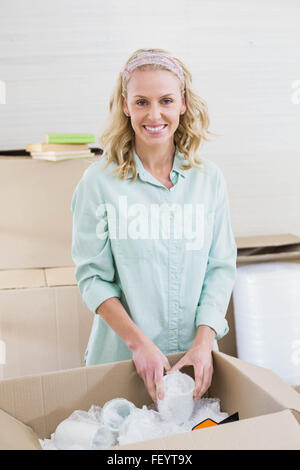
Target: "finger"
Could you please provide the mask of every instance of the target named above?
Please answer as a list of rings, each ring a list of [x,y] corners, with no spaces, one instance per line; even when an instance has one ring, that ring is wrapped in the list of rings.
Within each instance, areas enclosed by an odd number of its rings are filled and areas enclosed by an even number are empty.
[[[195,401],[199,398],[201,389],[202,389],[203,376],[203,372],[204,372],[202,364],[197,364],[197,366],[194,366],[195,381],[195,385],[193,397]]]
[[[164,396],[163,379],[163,370],[161,369],[156,369],[154,373],[154,378],[156,386],[156,395],[157,399],[162,400]]]
[[[201,389],[199,394],[199,398],[201,398],[206,392],[210,386],[211,385],[212,375],[212,368],[210,367],[208,367],[204,369],[203,378]]]
[[[140,377],[143,381],[145,384],[145,376],[144,371],[138,371],[137,369],[137,372]]]
[[[145,384],[149,394],[154,403],[155,401],[156,403],[156,388],[153,375],[153,370],[146,372],[145,380]]]
[[[203,377],[201,385],[197,399],[202,397],[206,390],[208,386],[208,376],[207,369],[204,369],[203,373]]]
[[[135,365],[136,371],[139,376],[143,381],[145,384],[145,377],[144,370],[138,366],[137,360],[136,362],[134,359],[134,363]]]
[[[164,368],[166,371],[166,373],[171,370],[171,366],[167,358],[166,359],[165,363]]]

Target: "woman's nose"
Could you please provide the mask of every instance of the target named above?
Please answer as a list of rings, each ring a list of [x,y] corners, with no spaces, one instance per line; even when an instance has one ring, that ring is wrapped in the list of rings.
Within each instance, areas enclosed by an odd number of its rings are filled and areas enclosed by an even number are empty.
[[[150,107],[149,112],[149,118],[154,121],[158,119],[160,119],[161,114],[160,111],[160,106],[156,104],[152,104]]]

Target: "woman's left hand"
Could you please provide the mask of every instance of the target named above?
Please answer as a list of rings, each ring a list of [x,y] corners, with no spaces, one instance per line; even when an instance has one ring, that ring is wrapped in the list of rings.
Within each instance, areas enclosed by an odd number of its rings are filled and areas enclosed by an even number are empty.
[[[194,367],[195,387],[193,397],[195,401],[203,395],[207,391],[211,384],[213,372],[212,350],[208,347],[203,345],[192,346],[186,353],[167,373],[168,374],[176,370],[180,369],[184,366],[191,365]]]

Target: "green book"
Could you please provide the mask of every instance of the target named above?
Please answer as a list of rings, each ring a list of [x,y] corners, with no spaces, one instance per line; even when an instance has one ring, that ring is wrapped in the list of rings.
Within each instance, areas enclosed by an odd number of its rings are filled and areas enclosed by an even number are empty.
[[[95,142],[95,138],[94,134],[89,134],[69,133],[47,133],[44,137],[44,143],[49,144],[82,144],[93,143]]]

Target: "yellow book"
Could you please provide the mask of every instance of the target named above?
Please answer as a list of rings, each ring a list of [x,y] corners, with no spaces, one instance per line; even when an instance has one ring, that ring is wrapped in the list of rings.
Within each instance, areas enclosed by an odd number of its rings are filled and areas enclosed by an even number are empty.
[[[29,152],[50,152],[48,151],[55,152],[78,151],[84,151],[89,149],[88,144],[55,144],[37,143],[33,143],[31,144],[27,144],[26,147],[26,151]]]
[[[94,155],[91,153],[86,153],[88,154],[84,154],[74,155],[75,154],[69,155],[68,154],[62,155],[50,155],[46,154],[42,155],[38,155],[30,154],[32,155],[32,159],[38,160],[57,161],[69,160],[73,159],[88,158],[93,158]]]

